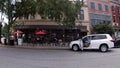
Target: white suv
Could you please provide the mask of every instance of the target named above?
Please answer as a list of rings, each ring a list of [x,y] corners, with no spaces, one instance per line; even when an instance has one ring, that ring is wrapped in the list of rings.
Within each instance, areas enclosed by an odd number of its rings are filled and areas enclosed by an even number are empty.
[[[84,37],[81,39],[80,39],[73,41],[70,42],[70,45],[69,45],[72,50],[77,51],[80,49],[82,50],[85,49],[98,49],[102,52],[104,52],[108,51],[109,48],[113,48],[114,46],[114,41],[110,35],[108,34],[90,34],[92,35],[88,35]],[[90,40],[89,43],[85,41],[89,40],[88,39]]]

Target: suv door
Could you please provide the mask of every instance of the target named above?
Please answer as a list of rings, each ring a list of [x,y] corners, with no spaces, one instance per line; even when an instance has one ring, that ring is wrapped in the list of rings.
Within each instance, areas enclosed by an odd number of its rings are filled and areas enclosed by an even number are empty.
[[[91,43],[91,40],[89,36],[85,36],[82,40],[83,40],[83,46],[85,47],[89,47]]]
[[[99,48],[99,47],[103,42],[105,38],[106,40],[106,36],[104,35],[95,35],[91,36],[91,42],[90,47],[93,48]]]

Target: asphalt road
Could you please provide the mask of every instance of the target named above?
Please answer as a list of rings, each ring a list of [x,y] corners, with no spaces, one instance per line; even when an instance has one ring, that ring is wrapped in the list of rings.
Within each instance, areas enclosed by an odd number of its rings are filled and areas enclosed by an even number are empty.
[[[115,48],[106,53],[102,53],[96,50],[86,50],[82,52],[74,52],[68,49],[58,49],[60,50],[54,49],[28,49],[16,48],[12,48],[0,47],[0,68],[120,68],[120,48]]]

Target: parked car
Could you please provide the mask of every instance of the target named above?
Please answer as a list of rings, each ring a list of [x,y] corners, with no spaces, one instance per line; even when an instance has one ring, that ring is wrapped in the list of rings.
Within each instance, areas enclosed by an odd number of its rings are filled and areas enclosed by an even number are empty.
[[[83,39],[74,40],[76,41],[71,41],[69,45],[70,47],[73,51],[77,51],[81,49],[81,50],[84,49],[98,49],[102,52],[104,52],[108,51],[109,48],[113,48],[114,46],[114,41],[110,35],[108,34],[90,34],[92,35],[88,35],[82,38]],[[88,40],[89,38],[89,42],[85,42]]]
[[[114,46],[116,47],[120,47],[120,37],[116,37],[118,38],[115,38]]]

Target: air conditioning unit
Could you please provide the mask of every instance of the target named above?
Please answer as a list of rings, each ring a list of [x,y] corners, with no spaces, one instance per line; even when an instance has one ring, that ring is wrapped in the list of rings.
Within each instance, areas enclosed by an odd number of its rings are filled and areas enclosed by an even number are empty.
[[[118,26],[118,23],[113,23],[114,26]]]

